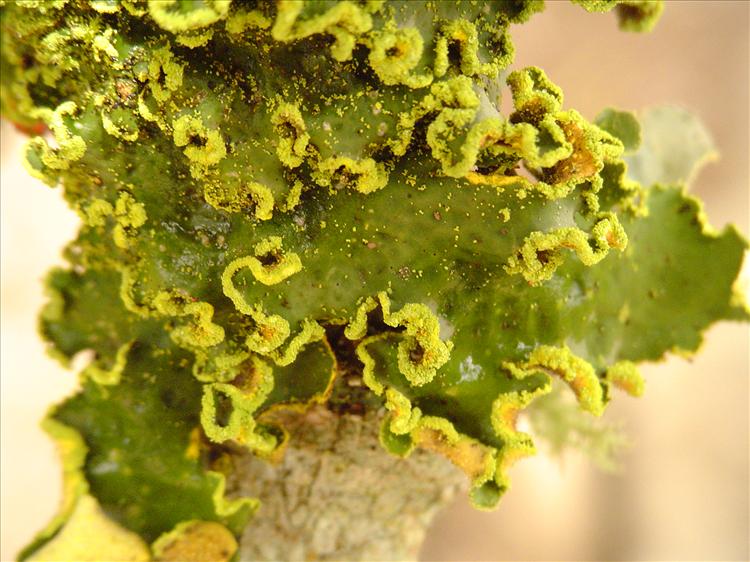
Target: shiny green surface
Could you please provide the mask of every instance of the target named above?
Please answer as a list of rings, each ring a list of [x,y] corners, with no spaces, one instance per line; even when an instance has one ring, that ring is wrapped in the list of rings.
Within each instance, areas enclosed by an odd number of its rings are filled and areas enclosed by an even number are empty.
[[[221,521],[237,534],[241,531],[255,507],[252,502],[238,503],[224,513],[214,500],[217,486],[223,486],[223,477],[215,472],[206,472],[208,447],[198,444],[195,459],[190,451],[192,433],[199,425],[197,413],[200,402],[200,385],[192,380],[189,370],[179,364],[187,364],[184,354],[141,346],[133,348],[128,356],[128,366],[120,383],[115,387],[103,388],[95,383],[88,383],[80,395],[67,401],[55,414],[56,419],[80,431],[90,449],[85,472],[93,493],[106,508],[108,514],[150,542],[182,521],[197,519]]]

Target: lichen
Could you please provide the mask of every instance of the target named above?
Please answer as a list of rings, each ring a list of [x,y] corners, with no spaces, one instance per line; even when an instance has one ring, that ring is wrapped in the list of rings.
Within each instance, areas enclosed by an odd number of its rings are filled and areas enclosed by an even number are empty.
[[[619,361],[606,370],[605,380],[609,383],[623,390],[632,396],[638,397],[643,394],[645,386],[645,382],[639,370],[635,364],[629,361]]]
[[[132,546],[132,552],[163,560],[232,559],[239,535],[258,504],[250,498],[226,499],[223,488],[237,450],[275,462],[291,448],[289,420],[314,405],[347,415],[382,412],[380,440],[387,452],[404,457],[419,447],[444,456],[466,473],[474,506],[491,509],[510,485],[510,465],[537,450],[530,435],[517,429],[518,414],[545,396],[561,394],[552,377],[571,388],[580,410],[599,417],[616,386],[635,396],[644,391],[637,365],[673,351],[693,352],[711,322],[750,317],[734,283],[747,244],[735,228],[716,233],[682,185],[714,154],[710,139],[692,117],[673,109],[637,114],[608,108],[592,122],[565,105],[562,90],[536,66],[505,73],[515,52],[508,30],[543,8],[540,2],[280,2],[94,2],[13,2],[1,6],[2,113],[35,136],[25,149],[25,165],[34,176],[61,188],[84,222],[65,254],[70,266],[47,277],[49,301],[39,322],[52,353],[65,362],[86,349],[93,357],[81,374],[82,390],[51,413],[50,421],[75,451],[65,463],[67,496],[62,511],[23,555],[76,557],[77,508]],[[617,9],[624,29],[647,29],[657,20],[660,3],[584,1],[588,10]],[[513,109],[503,116],[500,92],[513,97]]]
[[[208,438],[219,443],[231,440],[253,451],[269,453],[275,448],[277,441],[274,436],[257,427],[253,414],[266,398],[273,388],[274,381],[271,367],[256,359],[248,369],[249,373],[244,374],[241,386],[225,383],[214,383],[205,386],[201,403],[201,424]],[[221,407],[222,402],[229,402]],[[224,410],[229,409],[228,413]]]
[[[552,278],[556,270],[564,261],[563,249],[573,250],[584,265],[589,266],[594,265],[606,257],[611,247],[623,251],[627,245],[627,235],[614,214],[606,214],[597,221],[589,234],[576,227],[568,227],[557,229],[547,233],[537,231],[528,235],[516,255],[510,257],[504,270],[510,274],[520,274],[531,284],[541,283]]]
[[[65,101],[53,110],[42,107],[33,110],[33,117],[42,120],[53,134],[58,148],[53,148],[41,137],[34,137],[27,146],[25,154],[24,165],[27,171],[33,176],[52,186],[57,184],[59,171],[68,169],[72,163],[81,158],[86,150],[86,144],[82,137],[72,133],[65,121],[65,116],[71,116],[78,110],[74,101]]]
[[[136,562],[145,562],[151,559],[148,547],[136,534],[125,529],[107,517],[95,499],[89,495],[84,495],[78,501],[66,524],[55,537],[27,559],[31,562],[64,559],[72,559],[84,562],[101,560],[103,557]]]
[[[179,524],[171,531],[159,537],[152,547],[155,560],[161,562],[200,562],[208,560],[215,562],[229,562],[237,551],[238,547],[237,541],[230,531],[218,523],[210,521],[187,521]]]

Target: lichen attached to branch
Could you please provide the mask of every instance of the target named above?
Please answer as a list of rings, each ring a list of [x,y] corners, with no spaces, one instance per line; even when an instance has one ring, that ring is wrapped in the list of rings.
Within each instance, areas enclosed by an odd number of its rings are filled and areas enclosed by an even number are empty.
[[[385,450],[401,458],[431,450],[466,472],[473,505],[491,509],[508,488],[511,464],[536,450],[531,436],[516,429],[518,415],[541,396],[559,392],[551,377],[564,381],[584,412],[599,416],[617,387],[637,396],[644,388],[636,365],[674,350],[696,351],[704,328],[720,319],[748,319],[748,311],[733,287],[747,243],[734,229],[710,231],[699,204],[682,186],[713,150],[695,120],[675,110],[653,110],[640,121],[633,113],[606,109],[593,123],[564,105],[562,90],[541,69],[530,67],[504,75],[515,53],[508,30],[543,8],[541,2],[292,1],[260,2],[148,0],[6,2],[0,8],[3,115],[35,135],[24,153],[30,174],[62,189],[84,224],[66,252],[69,268],[52,271],[40,326],[52,352],[64,361],[87,349],[94,357],[82,373],[83,390],[52,411],[48,422],[66,452],[66,500],[60,514],[21,557],[80,556],[75,530],[86,524],[102,531],[85,556],[172,559],[230,559],[258,501],[226,498],[224,484],[240,451],[277,463],[296,445],[288,420],[314,406],[341,416],[383,416],[378,437]],[[617,8],[623,29],[651,28],[661,9],[657,2],[579,1],[589,11]],[[498,94],[506,82],[514,104],[510,115],[501,115]]]

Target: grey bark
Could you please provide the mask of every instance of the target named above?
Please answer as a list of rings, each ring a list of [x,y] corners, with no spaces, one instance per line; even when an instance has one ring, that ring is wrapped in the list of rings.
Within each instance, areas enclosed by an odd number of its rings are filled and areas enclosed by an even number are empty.
[[[292,420],[290,444],[281,463],[274,465],[250,455],[238,457],[233,486],[238,492],[259,498],[262,503],[260,510],[248,527],[241,541],[240,557],[242,561],[355,560],[412,560],[416,558],[427,528],[436,512],[448,503],[465,483],[466,477],[445,459],[433,453],[417,450],[405,459],[394,457],[384,450],[378,440],[380,417],[374,413],[366,416],[336,415],[320,406]]]

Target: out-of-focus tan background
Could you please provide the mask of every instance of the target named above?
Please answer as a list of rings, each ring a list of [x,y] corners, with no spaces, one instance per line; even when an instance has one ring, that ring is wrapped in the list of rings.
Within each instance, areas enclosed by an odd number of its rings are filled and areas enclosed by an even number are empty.
[[[495,513],[474,512],[463,498],[439,516],[422,551],[422,560],[749,560],[748,386],[750,332],[745,325],[721,324],[708,331],[702,352],[692,361],[675,358],[644,368],[648,383],[646,395],[637,401],[618,394],[605,418],[622,422],[634,444],[622,457],[619,475],[602,474],[577,453],[553,460],[543,454],[521,461],[512,470],[513,486]],[[723,158],[700,173],[693,191],[706,201],[707,214],[716,228],[733,221],[747,235],[749,215],[750,47],[750,5],[746,2],[667,1],[664,17],[651,36],[619,33],[612,14],[589,14],[565,2],[549,1],[547,11],[515,30],[516,66],[540,65],[565,92],[567,106],[592,119],[606,104],[630,110],[663,103],[677,103],[697,111],[713,134]],[[23,139],[4,122],[2,128],[1,204],[2,312],[0,334],[2,401],[1,510],[0,560],[7,561],[53,516],[60,498],[61,479],[54,448],[37,426],[48,406],[76,388],[75,376],[47,357],[35,330],[35,316],[44,301],[40,279],[51,265],[60,262],[60,247],[75,234],[77,219],[61,200],[60,191],[47,188],[27,176],[18,162]]]

